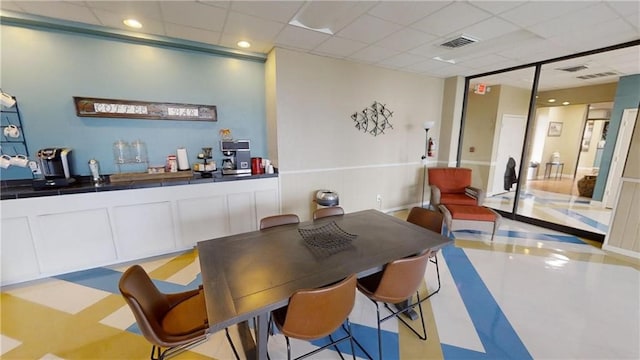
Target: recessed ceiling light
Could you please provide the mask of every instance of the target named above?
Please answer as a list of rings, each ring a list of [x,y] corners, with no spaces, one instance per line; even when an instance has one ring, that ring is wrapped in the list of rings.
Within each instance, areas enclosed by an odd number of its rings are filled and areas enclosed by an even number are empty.
[[[553,103],[556,102],[556,99],[552,98],[547,100],[549,103]]]
[[[252,45],[247,41],[242,40],[237,43],[238,46],[242,48],[248,48]]]
[[[126,19],[122,22],[127,26],[138,29],[143,27],[142,26],[142,25],[138,20],[134,19]]]
[[[569,105],[571,103],[567,101],[566,101],[561,104],[565,105]]]

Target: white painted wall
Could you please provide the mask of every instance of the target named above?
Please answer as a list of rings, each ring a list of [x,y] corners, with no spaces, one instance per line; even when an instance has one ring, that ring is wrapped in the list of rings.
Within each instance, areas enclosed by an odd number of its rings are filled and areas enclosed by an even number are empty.
[[[418,203],[421,199],[422,181],[422,168],[420,161],[425,145],[425,134],[422,124],[427,120],[434,120],[438,123],[428,134],[437,140],[439,136],[444,80],[414,74],[404,73],[372,66],[280,49],[274,49],[269,56],[266,77],[267,93],[277,93],[276,97],[267,96],[269,110],[275,101],[275,108],[268,112],[268,123],[277,125],[277,155],[270,152],[269,157],[278,160],[276,165],[280,169],[282,212],[296,212],[302,219],[309,218],[313,207],[312,201],[315,191],[326,188],[339,192],[341,205],[349,212],[370,208],[391,209]],[[391,122],[394,128],[376,137],[356,130],[351,115],[371,105],[375,101],[383,103],[394,112]],[[375,201],[378,194],[383,198],[380,204]],[[437,163],[434,157],[429,165]]]

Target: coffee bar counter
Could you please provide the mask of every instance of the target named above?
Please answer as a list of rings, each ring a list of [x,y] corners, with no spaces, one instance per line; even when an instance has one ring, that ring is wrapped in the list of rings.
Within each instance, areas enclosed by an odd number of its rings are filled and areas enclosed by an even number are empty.
[[[33,190],[30,181],[11,181],[1,183],[1,282],[2,286],[98,267],[133,262],[140,259],[192,249],[200,241],[256,230],[260,219],[280,212],[279,179],[277,173],[240,177],[216,175],[208,179],[196,175],[179,179],[140,180],[112,183],[107,181],[95,187],[89,179],[81,178],[72,186],[55,189]]]
[[[2,181],[0,189],[0,199],[2,200],[60,195],[134,189],[156,187],[196,184],[216,182],[224,182],[277,177],[277,172],[273,174],[263,174],[247,176],[242,176],[222,175],[219,171],[215,171],[212,177],[203,177],[196,173],[188,173],[192,176],[187,176],[176,179],[164,178],[158,175],[158,179],[123,181],[111,183],[107,174],[104,178],[104,182],[94,186],[94,184],[89,176],[76,177],[77,181],[71,186],[47,189],[35,190],[32,185],[32,180],[14,180]]]

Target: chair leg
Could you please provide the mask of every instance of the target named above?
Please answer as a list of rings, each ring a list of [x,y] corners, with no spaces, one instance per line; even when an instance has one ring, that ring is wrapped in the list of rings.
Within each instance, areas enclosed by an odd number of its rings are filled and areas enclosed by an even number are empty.
[[[334,344],[333,345],[334,349],[338,352],[339,355],[342,360],[345,360],[342,354],[337,346],[337,345],[331,334],[329,336],[330,341]]]
[[[437,277],[437,283],[438,285],[436,290],[428,294],[426,298],[424,299],[427,299],[436,294],[440,291],[441,287],[441,282],[439,270],[437,254],[436,252],[433,258],[434,259],[430,259],[431,262],[435,264],[436,271]]]
[[[385,302],[385,306],[392,314],[382,319],[381,322],[388,320],[389,318],[396,317],[415,334],[422,340],[427,340],[426,328],[425,326],[423,312],[421,304],[426,299],[420,299],[419,292],[416,292],[417,302],[409,305],[406,308],[413,307],[418,304],[419,309],[422,328],[422,334],[418,333],[413,327],[400,316],[399,317],[401,311],[393,311]]]
[[[290,360],[291,360],[291,350],[290,341],[288,337],[286,335],[285,337],[287,348],[287,359]]]
[[[238,353],[231,338],[229,333],[228,328],[225,328],[225,334],[228,341],[237,360],[240,360],[239,354]]]

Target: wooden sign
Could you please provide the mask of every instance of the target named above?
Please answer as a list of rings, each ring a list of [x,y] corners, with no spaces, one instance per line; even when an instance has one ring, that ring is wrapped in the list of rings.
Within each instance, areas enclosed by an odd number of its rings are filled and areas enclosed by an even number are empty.
[[[119,118],[142,119],[167,120],[210,121],[217,121],[217,113],[216,106],[210,105],[166,103],[123,100],[77,97],[73,97],[75,104],[77,116],[82,117],[96,117]]]

